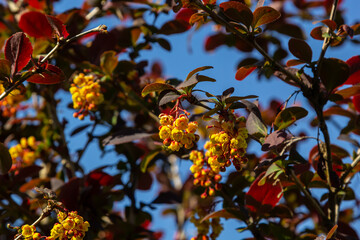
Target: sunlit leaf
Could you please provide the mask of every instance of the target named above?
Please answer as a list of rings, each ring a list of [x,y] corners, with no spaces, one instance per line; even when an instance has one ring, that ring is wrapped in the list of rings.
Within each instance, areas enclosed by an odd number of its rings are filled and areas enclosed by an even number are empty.
[[[116,52],[114,51],[106,51],[101,55],[100,60],[100,65],[103,70],[107,75],[112,76],[113,72],[117,65],[118,64],[118,60],[116,56]]]
[[[307,110],[301,107],[289,107],[279,112],[275,119],[274,124],[277,128],[277,130],[285,129],[286,128],[290,126],[298,120],[306,116],[307,116],[308,112]]]
[[[161,151],[161,149],[157,149],[153,150],[143,157],[143,158],[140,164],[140,169],[142,172],[146,172],[147,168],[149,164]]]
[[[264,138],[267,134],[267,128],[266,126],[255,113],[251,112],[248,117],[246,123],[246,129],[248,130],[248,134],[253,136],[258,139]]]
[[[287,67],[297,66],[298,65],[307,63],[307,62],[302,60],[296,59],[291,59],[287,61],[286,64]]]
[[[346,63],[349,65],[350,69],[350,75],[344,84],[355,84],[360,83],[360,56],[358,55],[356,55],[347,60]]]
[[[46,15],[47,20],[51,27],[53,31],[57,36],[65,39],[66,38],[69,36],[69,33],[67,32],[66,27],[63,22],[56,18],[57,17]]]
[[[253,65],[249,65],[247,66],[243,66],[238,69],[235,76],[235,79],[240,81],[244,79],[250,74],[258,67]]]
[[[45,14],[35,11],[30,11],[23,13],[20,17],[19,23],[19,27],[27,34],[32,37],[38,38],[45,37],[51,38],[52,37],[53,29],[49,23]]]
[[[344,99],[346,99],[352,96],[354,96],[360,94],[360,85],[354,85],[354,86],[336,91],[335,94],[341,95]]]
[[[33,75],[26,80],[29,82],[39,84],[56,84],[61,82],[65,80],[65,76],[61,69],[53,65],[49,64],[47,64],[46,69],[38,69],[38,71],[39,73]]]
[[[210,66],[202,66],[204,67],[200,67],[193,70],[188,74],[185,81],[189,80],[193,75],[201,71],[208,70],[206,69],[211,69],[214,67]]]
[[[270,23],[276,21],[281,16],[280,12],[279,12],[273,8],[267,6],[263,6],[263,7],[256,8],[253,14],[254,17],[251,25],[254,29],[262,25]]]
[[[176,89],[172,86],[168,84],[162,83],[152,83],[147,85],[146,85],[142,91],[142,96],[144,97],[148,94],[152,92],[160,92],[166,90],[172,90],[176,91]]]

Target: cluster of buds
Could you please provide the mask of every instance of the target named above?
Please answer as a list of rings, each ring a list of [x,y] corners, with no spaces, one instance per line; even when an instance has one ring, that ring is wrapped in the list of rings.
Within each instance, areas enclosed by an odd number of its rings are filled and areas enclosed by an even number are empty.
[[[89,115],[89,111],[96,111],[99,104],[100,104],[104,101],[104,97],[101,92],[101,88],[100,84],[96,81],[94,75],[86,75],[81,73],[74,77],[72,85],[71,83],[70,92],[72,95],[73,105],[74,109],[80,109],[72,115],[82,121],[85,117],[85,116]]]
[[[209,126],[208,128],[213,128],[216,132],[209,136],[210,141],[206,142],[204,148],[207,150],[206,153],[207,162],[211,168],[214,172],[219,173],[220,171],[224,172],[231,164],[232,163],[239,172],[242,168],[242,164],[244,164],[247,162],[247,158],[244,156],[246,152],[247,144],[246,140],[248,136],[247,130],[245,126],[245,117],[239,117],[237,118],[233,115],[230,116],[235,120],[225,120],[220,117],[213,126]]]
[[[180,116],[175,119],[172,115],[164,114],[159,115],[161,125],[159,128],[159,136],[163,141],[165,148],[174,151],[179,151],[183,146],[187,149],[193,148],[195,143],[199,140],[199,135],[195,134],[198,127],[198,123],[196,121],[190,122],[188,118],[185,114],[181,114]]]
[[[40,150],[39,146],[41,143],[36,141],[35,137],[33,136],[28,137],[30,138],[21,138],[20,143],[10,148],[9,151],[12,158],[14,168],[33,165],[35,161],[40,155]]]
[[[220,174],[212,170],[210,166],[206,162],[204,158],[204,154],[200,151],[195,150],[190,153],[189,159],[193,162],[193,164],[190,168],[190,170],[193,174],[194,178],[193,182],[195,186],[201,186],[205,188],[205,190],[201,196],[201,198],[205,198],[208,196],[214,196],[215,194],[215,190],[219,190],[221,189],[221,185],[219,182],[221,181],[222,177]]]
[[[0,107],[2,114],[3,117],[14,117],[19,107],[20,103],[21,102],[25,100],[25,96],[19,92],[21,91],[17,89],[15,89],[5,98],[1,101],[0,102]],[[5,87],[4,89],[3,85],[0,85],[0,93],[1,95],[4,91],[5,93]]]
[[[218,237],[223,229],[223,228],[220,222],[220,218],[214,218],[206,220],[202,220],[206,215],[205,211],[199,208],[196,212],[198,216],[198,218],[195,217],[195,213],[191,216],[190,221],[194,224],[197,229],[198,232],[196,237],[192,237],[191,240],[210,240],[208,239],[214,240]],[[212,231],[210,235],[208,236],[210,229],[211,226]]]
[[[78,215],[76,211],[72,211],[67,213],[63,212],[59,212],[57,215],[59,223],[56,223],[51,230],[51,232],[50,236],[45,239],[48,240],[54,240],[59,239],[61,240],[66,239],[77,240],[81,240],[85,237],[85,232],[87,232],[90,225],[87,221],[84,221],[82,217]]]

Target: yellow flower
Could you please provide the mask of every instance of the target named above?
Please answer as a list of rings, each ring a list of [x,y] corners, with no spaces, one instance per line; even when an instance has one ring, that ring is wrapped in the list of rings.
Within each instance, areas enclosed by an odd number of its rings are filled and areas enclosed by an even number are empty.
[[[183,115],[183,116],[180,117],[175,120],[174,125],[174,126],[180,130],[186,130],[188,126],[188,123],[189,121],[187,117]]]
[[[180,142],[182,139],[184,135],[184,132],[179,129],[175,128],[171,131],[171,139],[175,141]]]
[[[187,131],[187,132],[191,133],[195,133],[198,127],[198,123],[194,121],[195,122],[191,122],[188,124]]]
[[[36,230],[35,226],[30,225],[26,224],[27,225],[24,225],[21,227],[22,235],[26,238],[32,237],[34,233]]]
[[[166,126],[162,126],[160,130],[159,135],[160,139],[164,140],[165,139],[170,138],[172,131],[172,129],[170,127]]]
[[[173,123],[173,117],[171,115],[161,114],[159,116],[160,120],[160,124],[163,126],[172,125]]]
[[[169,147],[170,150],[173,151],[179,151],[181,147],[181,144],[180,143],[176,141],[172,141]]]

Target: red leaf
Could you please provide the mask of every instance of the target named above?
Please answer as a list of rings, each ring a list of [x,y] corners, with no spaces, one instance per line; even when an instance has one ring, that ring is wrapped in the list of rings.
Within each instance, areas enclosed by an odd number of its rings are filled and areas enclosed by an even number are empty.
[[[52,36],[53,30],[47,19],[46,15],[42,13],[35,11],[30,11],[22,14],[19,21],[19,27],[26,33],[30,36],[37,38],[46,37],[47,37],[51,38]]]
[[[229,2],[224,2],[220,4],[220,8],[222,8],[226,16],[235,21],[244,24],[248,28],[251,24],[253,20],[253,15],[249,7],[242,3],[235,1],[227,1]]]
[[[239,68],[236,73],[235,78],[235,79],[240,81],[244,79],[258,67],[251,65],[247,65],[249,66],[244,66]]]
[[[37,9],[41,10],[45,8],[46,6],[46,1],[33,0],[29,0],[27,1],[30,6]]]
[[[281,185],[279,181],[275,182],[275,183],[269,179],[266,179],[266,182],[262,185],[259,186],[259,183],[265,174],[265,172],[262,172],[251,185],[248,192],[246,194],[246,207],[252,212],[258,212],[261,208],[266,207],[272,208],[278,203],[281,198],[283,194]]]
[[[67,38],[69,34],[67,31],[65,26],[64,23],[55,17],[54,16],[46,15],[48,22],[57,36],[65,38]]]
[[[360,112],[360,95],[357,95],[353,97],[352,101],[356,110],[356,111]]]
[[[217,34],[210,36],[208,36],[205,42],[205,49],[206,51],[210,51],[214,50],[218,47],[226,43],[226,35],[222,33],[217,33]]]
[[[189,21],[192,15],[197,12],[196,10],[188,8],[182,8],[176,15],[175,19],[180,20],[181,20],[185,21],[189,23]],[[190,24],[189,27],[190,29]]]
[[[353,85],[359,83],[360,83],[360,56],[358,55],[356,56],[354,56],[347,60],[346,63],[349,65],[350,69],[350,75],[349,77],[344,84],[349,84]]]
[[[32,46],[29,40],[24,33],[20,32],[14,34],[6,41],[5,48],[5,57],[11,64],[11,73],[14,74],[18,72],[24,68],[28,63],[30,61],[33,50]]]
[[[46,67],[46,68],[40,70],[41,72],[34,75],[27,79],[28,82],[40,84],[54,84],[62,82],[64,79],[65,81],[65,76],[61,69],[53,65],[49,64]]]
[[[87,179],[85,183],[85,186],[97,184],[96,185],[104,186],[108,186],[113,183],[114,178],[110,175],[101,171],[96,170],[89,173]]]

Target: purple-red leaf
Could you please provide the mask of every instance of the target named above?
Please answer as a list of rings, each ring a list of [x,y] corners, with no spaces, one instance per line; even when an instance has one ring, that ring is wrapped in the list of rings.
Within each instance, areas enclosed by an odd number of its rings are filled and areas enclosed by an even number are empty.
[[[14,34],[6,41],[5,48],[5,57],[11,64],[11,74],[14,74],[22,70],[28,63],[30,61],[33,50],[32,46],[29,40],[24,33],[20,32]]]
[[[346,63],[339,59],[333,58],[326,58],[328,59],[324,59],[321,67],[319,75],[322,82],[325,86],[328,91],[332,91],[333,90],[344,83],[347,80],[349,76],[350,68],[347,63]]]
[[[240,81],[244,79],[258,67],[253,65],[249,65],[247,66],[243,66],[238,69],[235,76],[235,79]]]
[[[326,27],[322,27],[321,26],[317,27],[316,26],[313,30],[312,28],[311,34],[310,32],[311,37],[317,40],[324,40],[323,34],[325,33],[327,28]]]
[[[265,173],[266,172],[262,172],[251,185],[248,192],[246,194],[246,207],[252,212],[256,213],[264,209],[270,209],[274,207],[280,200],[283,194],[282,187],[280,181],[275,182],[271,179],[267,178],[264,184],[259,185],[260,180],[264,177]]]
[[[66,27],[63,22],[56,18],[57,17],[46,15],[48,22],[52,28],[54,32],[58,37],[67,38],[69,34],[66,29]]]
[[[217,34],[210,36],[207,37],[205,43],[205,50],[207,51],[211,51],[222,45],[226,44],[226,40],[227,38],[225,34],[223,33],[217,33]]]
[[[252,25],[254,29],[262,25],[267,24],[273,22],[279,18],[280,18],[281,15],[280,12],[279,12],[273,8],[267,6],[263,6],[263,7],[256,8],[253,14],[254,19],[253,17]]]
[[[19,21],[19,27],[26,33],[30,36],[33,37],[37,38],[46,37],[51,38],[53,30],[47,19],[46,15],[40,12],[34,11],[30,11],[22,14]]]
[[[286,64],[287,67],[297,66],[298,65],[308,63],[304,61],[299,59],[291,59],[287,61]]]
[[[38,72],[40,73],[37,73],[28,78],[27,81],[32,83],[43,84],[54,84],[59,83],[65,80],[65,76],[61,69],[53,65],[49,64],[43,69],[38,69]]]
[[[224,2],[220,4],[220,8],[222,8],[224,12],[225,15],[234,21],[239,22],[243,24],[248,27],[250,26],[253,20],[253,16],[252,12],[249,8],[248,6],[237,1],[231,1],[227,2]]]
[[[292,54],[299,59],[304,61],[308,63],[310,63],[312,59],[312,52],[311,48],[304,40],[293,38],[291,38],[288,43],[289,49]]]

